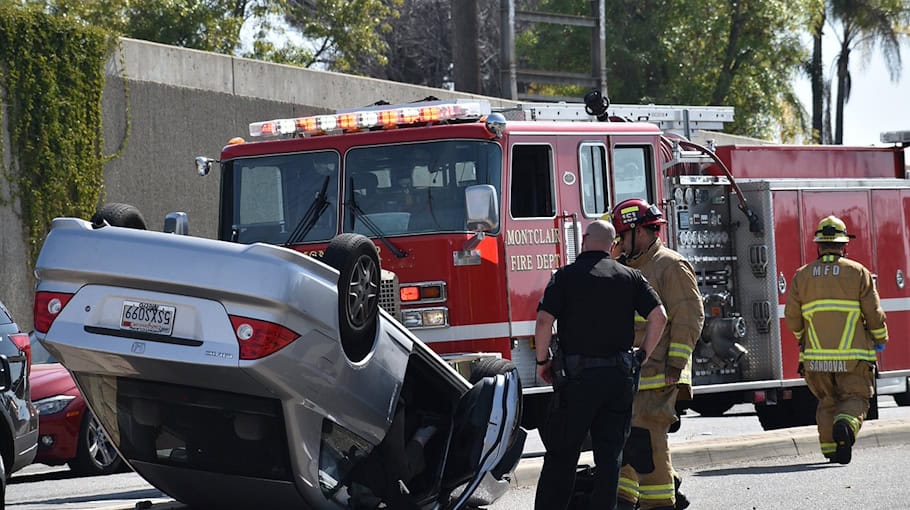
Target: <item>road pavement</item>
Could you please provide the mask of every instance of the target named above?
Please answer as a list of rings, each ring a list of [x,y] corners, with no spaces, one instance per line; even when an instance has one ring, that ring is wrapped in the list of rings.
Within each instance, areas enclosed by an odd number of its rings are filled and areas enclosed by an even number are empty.
[[[673,464],[677,469],[683,469],[738,462],[746,462],[778,457],[805,457],[821,462],[825,460],[821,454],[818,443],[816,425],[747,434],[686,441],[670,445]],[[910,445],[910,418],[876,419],[865,423],[853,448],[860,449],[875,447]],[[522,459],[512,478],[513,487],[525,487],[536,484],[543,462],[543,457]],[[592,452],[584,452],[581,456],[579,463],[593,465]]]
[[[674,465],[681,471],[711,469],[716,466],[738,463],[757,466],[773,458],[794,457],[805,463],[823,463],[824,459],[818,450],[816,426],[792,428],[773,431],[761,431],[750,405],[739,409],[735,408],[719,419],[696,416],[684,417],[681,430],[670,436]],[[170,500],[133,473],[80,479],[71,477],[67,471],[51,471],[36,465],[16,474],[7,492],[7,508],[27,510],[60,509],[87,509],[124,510],[138,508],[157,510],[187,508]],[[890,406],[882,409],[883,419],[865,422],[856,445],[855,461],[874,453],[861,451],[877,447],[904,448],[910,444],[910,412],[889,402]],[[532,445],[525,451],[533,456],[523,459],[514,473],[512,484],[516,494],[533,493],[542,463],[542,457],[532,455],[541,453]],[[506,498],[488,508],[492,510],[527,507],[509,505],[511,490]],[[593,464],[590,452],[581,456],[581,463]]]

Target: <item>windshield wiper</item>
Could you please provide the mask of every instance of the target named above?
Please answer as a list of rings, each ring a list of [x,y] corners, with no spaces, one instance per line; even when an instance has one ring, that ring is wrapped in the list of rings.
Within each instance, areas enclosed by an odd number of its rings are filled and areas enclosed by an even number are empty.
[[[330,176],[325,176],[320,192],[316,196],[305,213],[287,239],[284,245],[286,247],[305,239],[306,235],[310,232],[329,204],[327,197],[327,192]]]
[[[384,235],[380,229],[373,221],[369,219],[367,214],[362,211],[356,202],[355,197],[353,178],[349,179],[350,184],[349,189],[351,189],[351,199],[344,204],[350,206],[352,214],[352,223],[351,227],[353,230],[353,224],[358,217],[362,223],[398,258],[404,258],[409,255],[390,242]]]

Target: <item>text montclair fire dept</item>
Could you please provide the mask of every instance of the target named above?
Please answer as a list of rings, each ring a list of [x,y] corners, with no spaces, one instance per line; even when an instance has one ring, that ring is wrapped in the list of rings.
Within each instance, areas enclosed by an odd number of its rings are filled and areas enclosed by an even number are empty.
[[[550,229],[524,229],[506,230],[506,246],[558,245],[560,244],[560,230],[555,227]],[[510,255],[509,266],[510,271],[552,270],[558,267],[559,261],[559,255],[555,253]]]

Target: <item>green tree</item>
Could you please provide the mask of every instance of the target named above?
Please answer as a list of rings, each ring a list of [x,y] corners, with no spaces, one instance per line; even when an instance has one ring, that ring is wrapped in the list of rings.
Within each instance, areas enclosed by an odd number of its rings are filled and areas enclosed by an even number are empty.
[[[788,137],[803,130],[803,111],[792,89],[792,79],[806,59],[806,52],[800,40],[808,18],[811,0],[788,1],[784,0],[619,0],[607,2],[607,71],[610,100],[617,103],[705,104],[734,106],[737,112],[734,124],[726,129],[740,134],[767,138]],[[532,62],[537,69],[590,73],[590,29],[538,24],[521,31],[516,44],[521,66]],[[586,16],[590,9],[588,0],[540,0],[538,10]]]
[[[388,45],[383,35],[391,30],[390,21],[398,17],[398,9],[404,0],[290,0],[284,12],[285,20],[293,27],[299,30],[303,37],[311,43],[311,48],[295,48],[293,54],[299,63],[307,67],[320,65],[332,70],[344,72],[355,71],[358,59],[373,58],[383,65],[387,62]],[[265,38],[260,38],[255,55],[268,57],[276,46]]]
[[[349,70],[352,59],[370,56],[382,60],[387,50],[380,33],[386,21],[395,14],[394,6],[401,0],[251,0],[113,0],[89,2],[82,0],[24,0],[29,4],[40,6],[50,13],[80,20],[90,25],[101,27],[128,37],[172,45],[310,67],[316,65],[339,71]],[[241,28],[246,24],[252,24],[253,38],[252,51],[242,52]],[[290,29],[300,30],[296,37],[289,36]]]
[[[830,17],[835,29],[839,47],[834,63],[837,88],[835,103],[835,119],[834,144],[843,144],[844,105],[849,101],[852,90],[852,78],[850,70],[852,52],[858,49],[863,60],[868,61],[876,47],[880,47],[892,81],[897,82],[901,76],[902,67],[900,46],[902,37],[906,37],[907,26],[910,21],[910,5],[904,0],[830,0]]]

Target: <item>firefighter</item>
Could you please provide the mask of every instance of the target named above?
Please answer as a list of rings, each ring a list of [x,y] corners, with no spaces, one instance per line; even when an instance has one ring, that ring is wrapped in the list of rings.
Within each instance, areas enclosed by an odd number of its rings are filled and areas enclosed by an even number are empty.
[[[614,207],[610,217],[620,238],[621,260],[630,267],[640,270],[661,298],[667,311],[668,322],[658,346],[642,369],[639,389],[633,404],[632,430],[627,445],[620,481],[618,510],[636,508],[670,510],[686,508],[689,504],[687,499],[678,492],[680,480],[672,467],[667,436],[672,425],[677,422],[676,401],[691,399],[691,355],[701,332],[704,319],[703,303],[693,268],[687,260],[678,253],[664,246],[659,237],[661,225],[666,223],[660,210],[643,199],[624,200]],[[640,345],[647,320],[637,316],[636,345]]]
[[[868,410],[873,391],[874,366],[876,362],[876,352],[882,352],[888,340],[886,319],[872,275],[863,265],[846,257],[847,244],[854,236],[847,233],[845,222],[834,216],[828,216],[820,221],[813,239],[817,246],[818,259],[798,269],[792,280],[785,308],[785,323],[800,343],[799,365],[809,388],[818,400],[816,416],[821,451],[830,461],[845,464],[850,463],[852,447]]]
[[[542,438],[547,448],[535,498],[535,508],[541,510],[565,510],[571,501],[579,453],[586,436],[590,432],[596,467],[593,492],[587,505],[589,509],[602,508],[603,502],[616,502],[623,446],[630,431],[632,403],[640,364],[656,346],[666,321],[666,314],[657,295],[640,273],[616,262],[608,255],[616,232],[609,222],[596,220],[587,226],[582,243],[582,251],[573,263],[555,272],[539,304],[535,332],[535,344],[539,377],[555,388]],[[636,312],[650,318],[645,341],[638,352],[633,355],[634,319]],[[558,318],[559,354],[551,358],[552,327]]]

